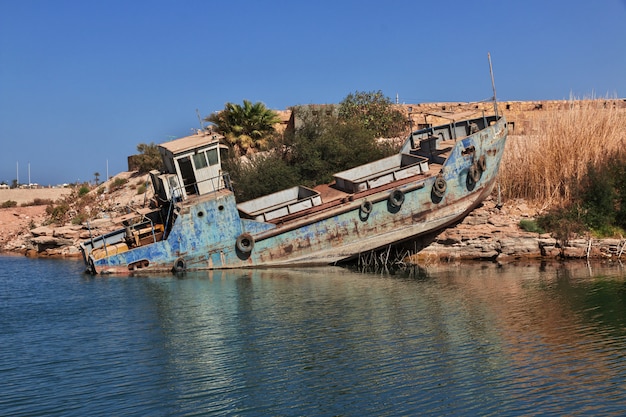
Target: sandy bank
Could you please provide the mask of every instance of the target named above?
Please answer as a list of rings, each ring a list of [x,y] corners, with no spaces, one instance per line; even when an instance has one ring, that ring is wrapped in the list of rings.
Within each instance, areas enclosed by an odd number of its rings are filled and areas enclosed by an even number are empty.
[[[10,200],[16,202],[18,206],[24,204],[32,203],[36,199],[49,200],[56,201],[68,195],[72,192],[72,188],[41,188],[37,189],[0,189],[0,204]]]

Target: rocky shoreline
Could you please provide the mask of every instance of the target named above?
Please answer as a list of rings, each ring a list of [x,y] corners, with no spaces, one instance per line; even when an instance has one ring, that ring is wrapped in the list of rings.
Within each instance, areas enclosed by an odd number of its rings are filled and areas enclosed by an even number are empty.
[[[439,263],[465,261],[485,261],[503,264],[523,260],[587,260],[619,261],[626,258],[626,239],[601,239],[578,237],[564,242],[556,239],[549,234],[541,234],[524,231],[519,225],[521,220],[534,218],[533,211],[529,209],[523,201],[510,202],[499,209],[493,200],[489,199],[471,213],[460,223],[437,233],[410,257],[415,264],[422,265],[432,263]]]
[[[508,202],[499,208],[493,199],[487,199],[483,204],[472,212],[460,223],[414,242],[413,253],[409,258],[410,262],[420,265],[469,261],[508,263],[523,260],[566,260],[583,259],[609,261],[620,261],[626,258],[626,239],[596,239],[580,237],[564,242],[558,240],[550,235],[527,232],[519,227],[520,220],[533,218],[534,212],[522,201]],[[29,223],[16,233],[1,240],[0,252],[36,257],[69,258],[80,257],[79,243],[93,235],[98,235],[117,228],[114,221],[108,218],[98,219],[89,223],[89,228],[85,225],[42,226],[32,227],[36,224],[35,219],[29,219],[27,215],[14,214],[17,218],[26,217],[22,223]]]

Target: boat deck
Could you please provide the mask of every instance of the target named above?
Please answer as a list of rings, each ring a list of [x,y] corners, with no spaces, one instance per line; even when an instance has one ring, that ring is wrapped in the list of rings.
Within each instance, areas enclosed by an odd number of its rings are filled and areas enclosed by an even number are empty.
[[[416,175],[374,188],[354,193],[346,192],[335,187],[335,183],[319,185],[312,189],[316,191],[321,195],[322,204],[296,213],[274,219],[269,222],[279,225],[286,225],[293,221],[299,220],[306,216],[334,208],[342,204],[363,198],[407,184],[416,183],[418,184],[423,181],[438,174],[443,166],[441,163],[429,163],[429,172]],[[451,148],[442,150],[444,152],[440,154],[443,158],[447,157]]]
[[[427,173],[420,174],[409,177],[405,179],[371,189],[355,193],[351,193],[343,191],[335,187],[334,183],[328,184],[324,184],[314,187],[315,191],[319,192],[323,203],[318,210],[330,203],[336,204],[339,201],[348,201],[365,197],[369,195],[390,189],[409,183],[425,179],[438,174],[443,166],[443,163],[436,162],[431,160],[429,163],[429,169]],[[455,140],[448,140],[437,143],[440,145],[436,151],[436,156],[445,160],[449,155],[456,142]]]

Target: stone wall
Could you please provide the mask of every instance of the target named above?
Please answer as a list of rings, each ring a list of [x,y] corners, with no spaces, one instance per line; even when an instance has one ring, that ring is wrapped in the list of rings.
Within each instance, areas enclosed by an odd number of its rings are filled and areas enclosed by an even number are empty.
[[[589,100],[549,100],[545,101],[513,101],[497,102],[498,112],[505,116],[509,125],[509,133],[519,135],[531,134],[530,128],[536,119],[544,118],[551,113],[562,111],[589,101]],[[486,115],[494,113],[494,107],[492,102],[467,103],[459,102],[442,102],[438,103],[404,104],[398,106],[412,122],[413,129],[417,129],[426,124],[435,126],[449,123],[450,121],[444,117],[437,116],[437,114],[474,113],[476,117],[480,116],[484,111]],[[615,109],[626,112],[626,99],[595,99],[594,102],[608,109]]]

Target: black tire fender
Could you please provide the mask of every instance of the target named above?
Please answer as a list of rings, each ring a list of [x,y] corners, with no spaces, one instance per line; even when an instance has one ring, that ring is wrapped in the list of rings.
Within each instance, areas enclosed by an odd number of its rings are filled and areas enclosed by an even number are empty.
[[[252,235],[248,233],[243,233],[237,237],[236,243],[236,247],[241,253],[248,254],[253,250],[254,246],[254,239]]]
[[[436,196],[440,198],[442,198],[445,193],[447,188],[447,184],[445,179],[444,179],[443,175],[439,174],[435,179],[434,183],[433,184],[433,191]]]
[[[186,261],[181,257],[180,257],[176,259],[172,268],[172,272],[177,273],[182,273],[186,271]]]
[[[401,190],[396,188],[390,194],[388,200],[391,206],[395,208],[397,208],[401,207],[404,202],[405,198],[404,194]]]
[[[370,214],[373,208],[373,204],[369,200],[365,200],[361,203],[360,208],[360,210],[362,213],[367,215]]]

